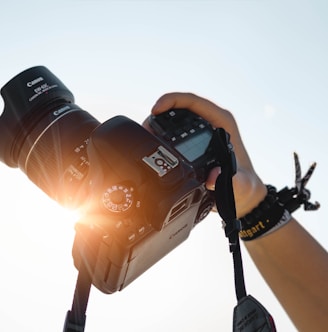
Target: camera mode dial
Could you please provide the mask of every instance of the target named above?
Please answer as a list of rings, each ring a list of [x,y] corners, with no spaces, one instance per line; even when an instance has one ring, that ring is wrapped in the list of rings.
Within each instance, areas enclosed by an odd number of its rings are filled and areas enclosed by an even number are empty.
[[[120,184],[118,185],[114,185],[110,187],[104,192],[103,197],[103,203],[106,209],[110,211],[111,212],[118,213],[127,211],[132,205],[133,201],[133,189],[134,188],[125,186],[125,185]]]

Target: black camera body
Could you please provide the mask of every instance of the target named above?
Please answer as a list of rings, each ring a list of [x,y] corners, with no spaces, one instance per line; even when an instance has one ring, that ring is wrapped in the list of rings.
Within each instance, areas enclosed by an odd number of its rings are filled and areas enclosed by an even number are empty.
[[[205,189],[204,182],[199,178],[198,173],[204,174],[204,167],[198,169],[199,172],[167,143],[155,136],[133,121],[123,116],[117,116],[100,125],[91,135],[88,150],[90,166],[88,177],[92,194],[86,205],[87,209],[84,220],[76,225],[76,236],[73,248],[73,255],[76,267],[87,257],[93,284],[104,293],[111,293],[121,290],[187,238],[194,226],[208,214],[214,205],[214,201],[210,193]],[[212,129],[203,121],[198,121],[202,132],[208,139],[206,147],[200,144],[204,153],[210,140]],[[199,157],[207,163],[206,152]],[[153,117],[150,124],[154,126],[155,119]],[[184,115],[183,120],[190,119]],[[196,134],[200,138],[201,134]]]
[[[203,119],[187,110],[173,110],[148,118],[152,133],[127,117],[117,115],[101,125],[97,120],[74,104],[74,97],[58,78],[45,67],[33,67],[16,76],[2,88],[1,93],[5,101],[5,110],[0,119],[0,159],[10,167],[19,167],[46,193],[61,204],[77,206],[81,209],[83,217],[76,225],[76,234],[73,247],[74,263],[76,267],[86,266],[93,284],[104,293],[111,293],[121,290],[186,239],[195,225],[207,216],[214,205],[214,199],[205,186],[205,181],[210,169],[219,164],[217,152],[212,143],[214,133],[219,130],[228,136],[223,129],[214,129]]]

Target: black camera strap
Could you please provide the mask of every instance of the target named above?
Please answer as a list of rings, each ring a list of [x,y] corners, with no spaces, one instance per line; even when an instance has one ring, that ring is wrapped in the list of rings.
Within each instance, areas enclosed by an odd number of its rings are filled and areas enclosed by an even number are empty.
[[[87,263],[91,261],[89,256],[90,252],[84,248],[83,252],[82,252],[80,256],[84,258],[80,260],[80,265],[78,271],[78,273],[71,310],[67,312],[63,330],[63,332],[84,332],[85,328],[86,320],[86,313],[92,282],[92,278],[90,274],[90,267]]]
[[[79,269],[71,310],[67,311],[63,332],[84,332],[86,320],[86,312],[91,286],[91,278],[86,266],[82,259],[82,263]]]
[[[241,229],[241,223],[236,217],[236,212],[234,194],[233,190],[232,179],[236,171],[236,160],[232,145],[229,140],[230,136],[222,128],[218,128],[214,132],[210,145],[212,149],[217,152],[216,158],[219,162],[221,168],[221,172],[216,181],[215,190],[215,199],[218,212],[221,217],[226,236],[229,241],[229,247],[233,257],[236,296],[238,303],[234,309],[233,318],[233,332],[275,332],[276,328],[272,317],[264,307],[254,298],[246,293],[240,244],[239,237],[239,232]]]

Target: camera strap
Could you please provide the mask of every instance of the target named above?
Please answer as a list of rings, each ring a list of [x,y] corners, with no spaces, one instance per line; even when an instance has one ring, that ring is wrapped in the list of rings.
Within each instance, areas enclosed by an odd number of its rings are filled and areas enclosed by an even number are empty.
[[[90,274],[90,270],[92,267],[89,262],[92,262],[91,251],[84,247],[81,253],[81,257],[84,257],[80,261],[75,289],[71,309],[67,312],[63,330],[63,332],[84,332],[86,323],[86,313],[92,282],[92,277]]]
[[[63,332],[84,332],[86,321],[86,312],[91,286],[91,278],[87,268],[85,260],[81,260],[81,265],[79,269],[75,290],[71,310],[67,311]]]
[[[219,162],[221,168],[221,172],[216,181],[214,193],[218,212],[221,217],[226,236],[229,241],[229,248],[233,257],[235,289],[237,300],[237,304],[234,309],[233,316],[233,332],[275,332],[276,328],[272,317],[264,307],[254,298],[246,293],[242,260],[239,236],[239,232],[241,229],[241,222],[237,219],[232,179],[236,172],[236,160],[232,145],[230,142],[230,135],[221,128],[217,128],[213,134],[210,146],[217,154],[216,158]]]

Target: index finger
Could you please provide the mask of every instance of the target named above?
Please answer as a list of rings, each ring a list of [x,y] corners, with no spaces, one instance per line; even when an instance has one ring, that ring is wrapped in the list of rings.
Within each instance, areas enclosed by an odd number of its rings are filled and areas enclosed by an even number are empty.
[[[155,104],[152,109],[152,113],[156,115],[163,112],[173,108],[186,108],[192,111],[208,121],[212,126],[217,128],[221,127],[225,129],[229,132],[237,130],[235,120],[230,112],[220,107],[208,100],[191,93],[180,93],[176,92],[166,94],[159,98]]]

